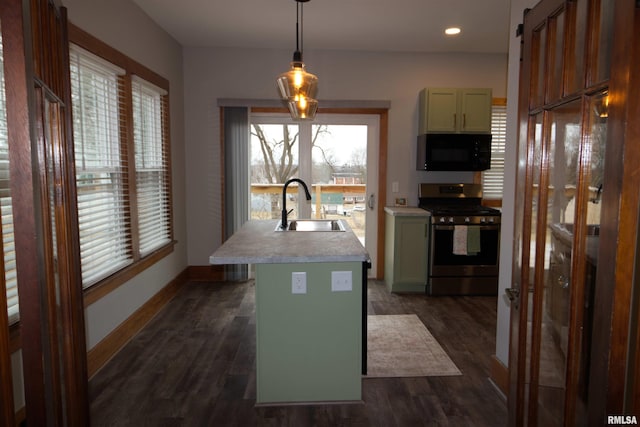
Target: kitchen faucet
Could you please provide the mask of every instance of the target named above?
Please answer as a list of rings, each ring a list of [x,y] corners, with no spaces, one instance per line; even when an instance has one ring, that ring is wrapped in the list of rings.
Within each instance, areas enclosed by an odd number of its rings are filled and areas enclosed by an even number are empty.
[[[282,202],[282,216],[281,229],[286,230],[288,225],[287,216],[290,211],[288,212],[286,208],[286,191],[289,184],[293,182],[298,182],[303,186],[306,196],[306,200],[311,200],[311,196],[307,186],[301,179],[297,178],[292,178],[285,182],[283,187]]]

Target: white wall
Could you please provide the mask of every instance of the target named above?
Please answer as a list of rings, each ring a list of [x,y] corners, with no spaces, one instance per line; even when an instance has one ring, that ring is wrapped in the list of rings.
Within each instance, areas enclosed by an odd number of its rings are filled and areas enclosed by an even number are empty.
[[[496,356],[504,365],[508,367],[509,351],[510,313],[510,303],[505,294],[505,289],[511,287],[512,279],[513,247],[516,179],[518,125],[517,120],[518,94],[520,71],[520,46],[521,38],[515,36],[517,25],[523,22],[523,12],[525,8],[532,8],[539,0],[511,0],[511,14],[509,32],[508,86],[507,91],[507,118],[504,188],[504,192],[502,209],[500,270],[498,295],[496,343]]]
[[[387,185],[388,189],[387,205],[396,197],[407,197],[411,204],[417,204],[417,188],[419,182],[470,182],[472,173],[454,173],[416,172],[415,167],[418,92],[425,87],[492,87],[494,97],[506,97],[507,55],[393,53],[330,51],[305,51],[304,59],[308,71],[318,75],[320,107],[323,100],[381,100],[392,101],[389,116],[389,144]],[[189,265],[207,265],[209,256],[221,243],[221,203],[219,120],[218,98],[277,99],[275,77],[288,69],[293,52],[284,50],[207,48],[184,48],[185,109],[187,184],[188,238],[189,244],[188,259]],[[399,182],[399,194],[390,193],[392,182]]]
[[[182,48],[178,43],[156,24],[130,0],[63,0],[63,4],[68,10],[69,21],[170,81],[171,140],[173,208],[176,244],[173,253],[86,309],[87,347],[92,348],[169,282],[187,267],[187,250],[185,192],[184,110],[182,56]]]

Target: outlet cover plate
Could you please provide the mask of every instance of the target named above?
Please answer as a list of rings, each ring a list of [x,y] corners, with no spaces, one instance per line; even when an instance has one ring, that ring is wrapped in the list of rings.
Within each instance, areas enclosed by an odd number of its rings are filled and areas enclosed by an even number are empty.
[[[348,292],[352,291],[352,271],[332,271],[331,276],[331,288],[332,292]]]
[[[292,272],[292,294],[307,294],[307,289],[306,272]]]

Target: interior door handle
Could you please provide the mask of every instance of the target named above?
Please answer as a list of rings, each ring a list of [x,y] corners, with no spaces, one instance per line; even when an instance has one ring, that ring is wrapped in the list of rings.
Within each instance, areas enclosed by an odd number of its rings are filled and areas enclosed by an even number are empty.
[[[518,300],[520,294],[520,290],[517,288],[507,288],[506,287],[505,292],[510,301],[513,302]]]
[[[506,287],[505,292],[511,303],[516,310],[518,310],[520,301],[519,296],[520,298],[520,289],[515,287],[511,287],[513,288],[507,288]]]
[[[375,205],[375,201],[374,194],[371,194],[368,199],[368,202],[367,202],[369,209],[373,210]]]

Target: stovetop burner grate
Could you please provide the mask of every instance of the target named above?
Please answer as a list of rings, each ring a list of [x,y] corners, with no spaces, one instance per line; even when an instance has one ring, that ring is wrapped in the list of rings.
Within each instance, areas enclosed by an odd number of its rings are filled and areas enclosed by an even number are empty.
[[[496,216],[501,214],[499,210],[481,205],[434,205],[426,203],[421,203],[419,207],[432,213],[432,215],[473,215]]]

